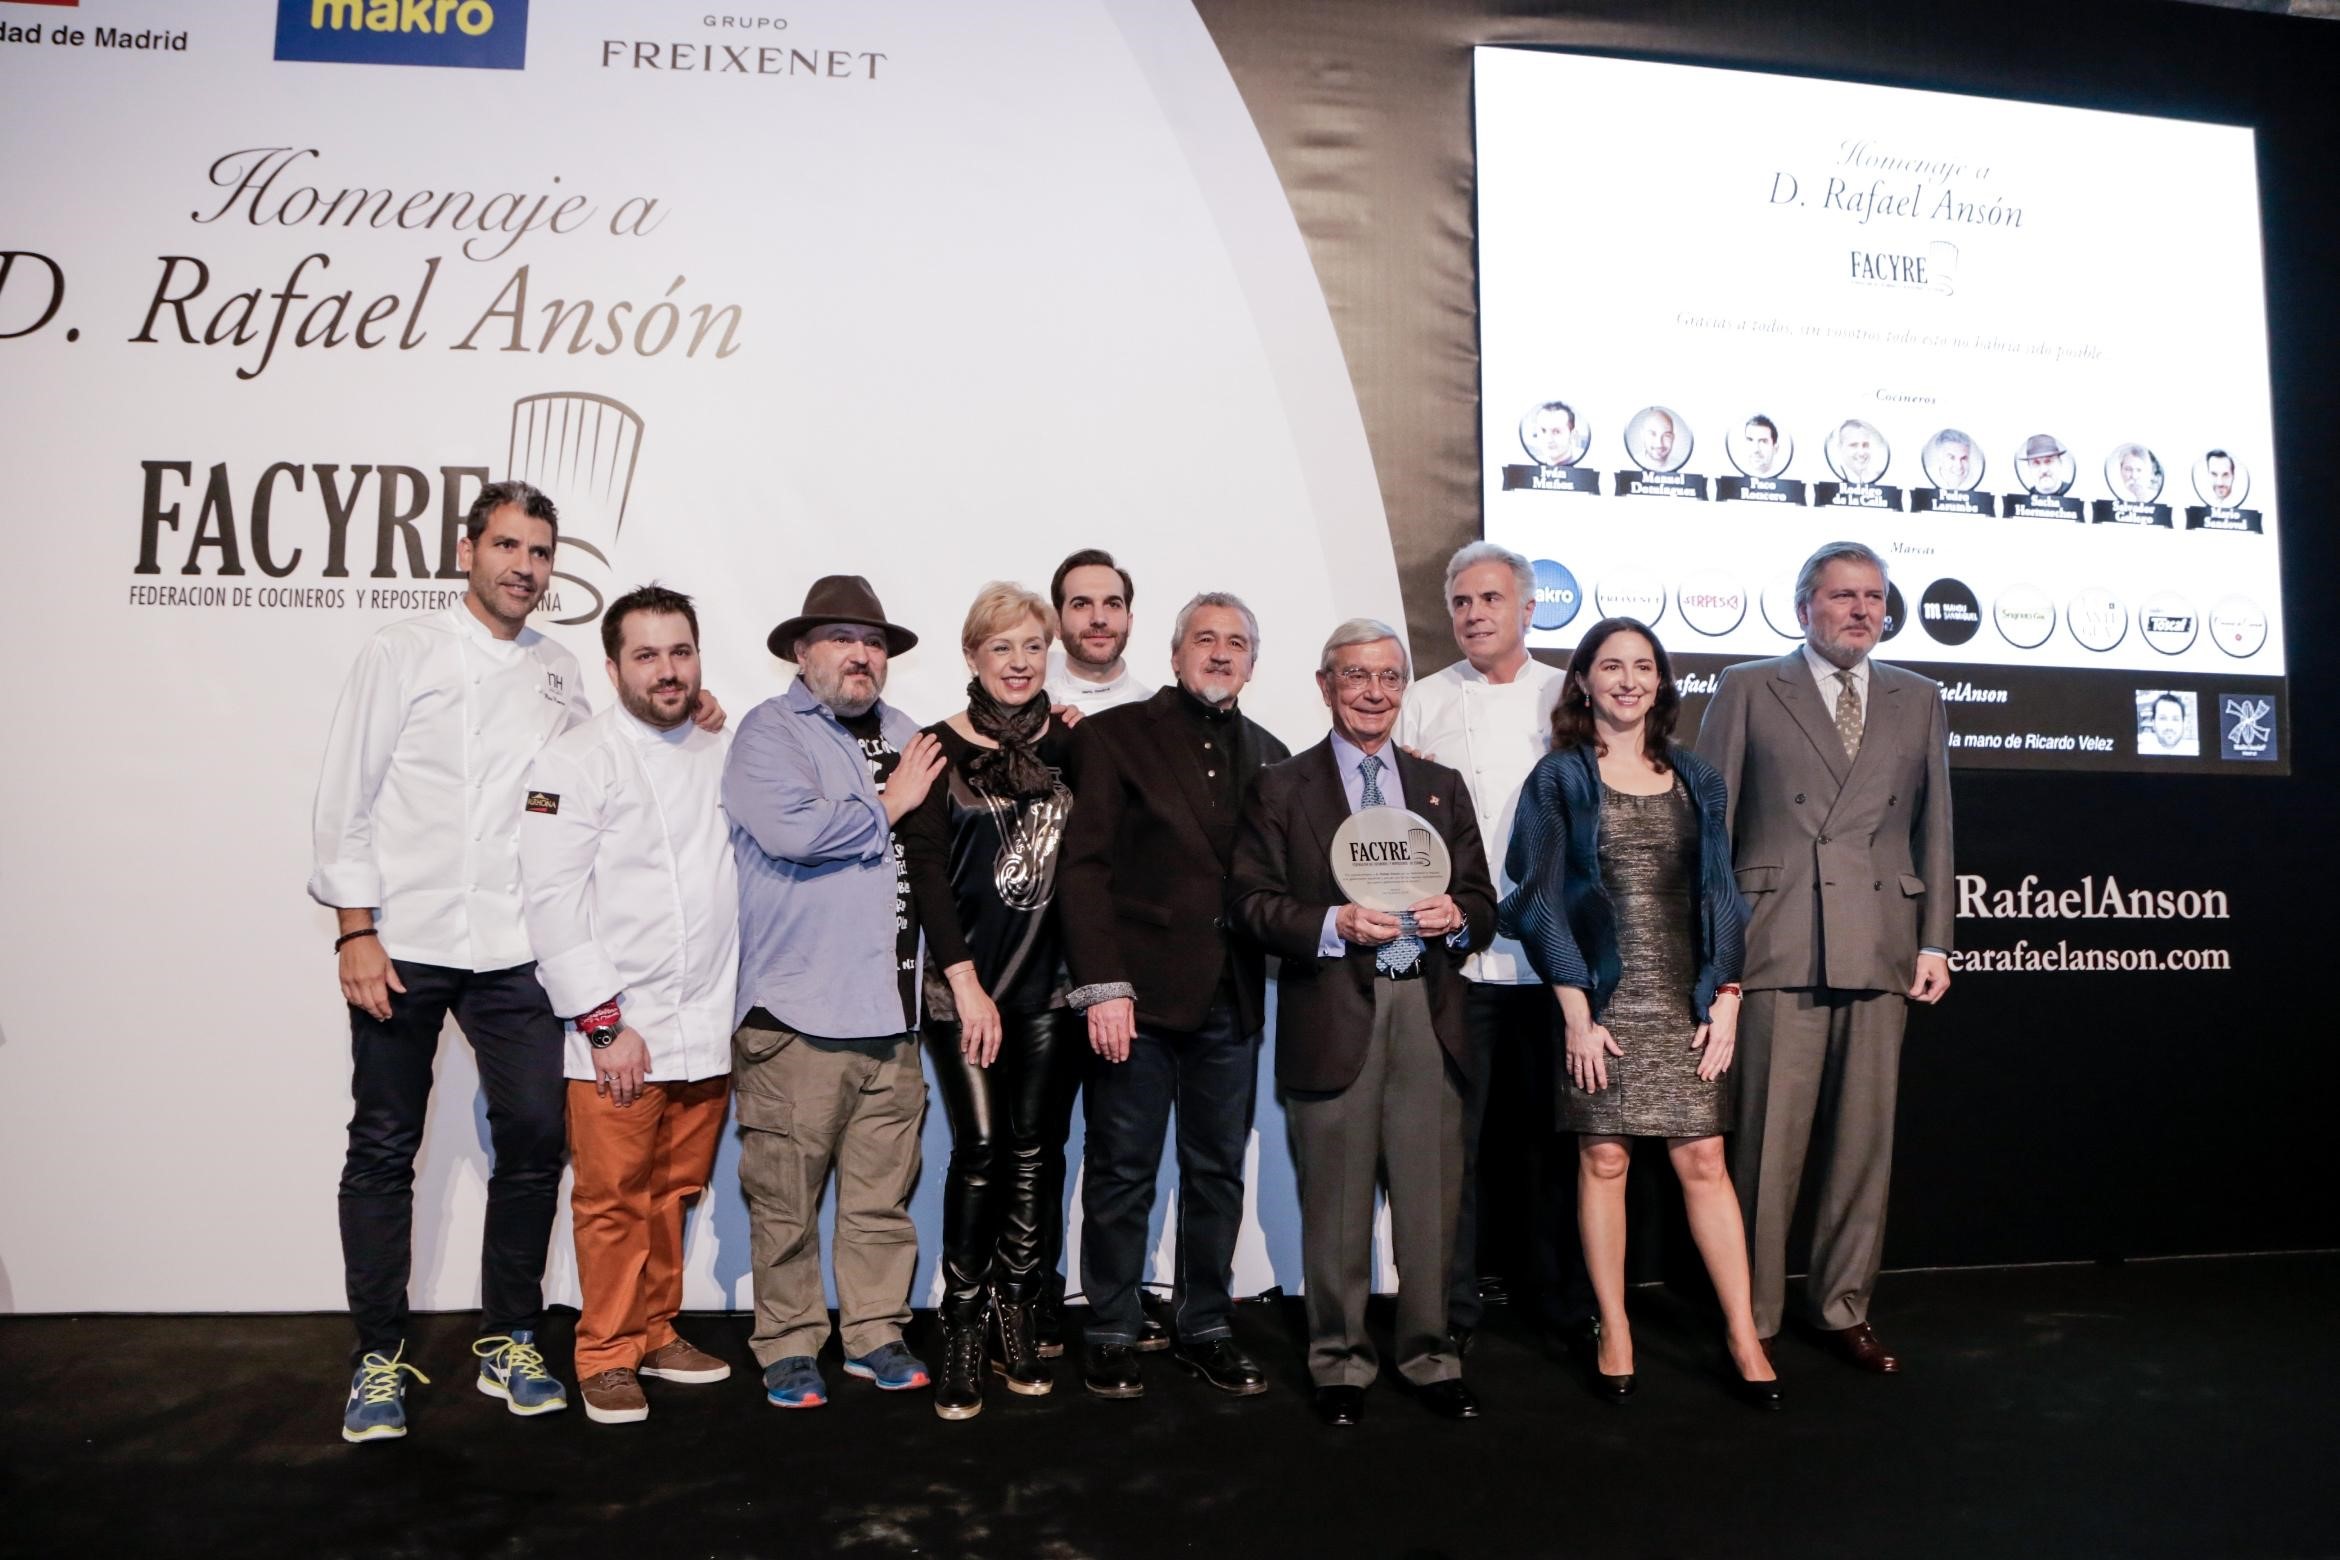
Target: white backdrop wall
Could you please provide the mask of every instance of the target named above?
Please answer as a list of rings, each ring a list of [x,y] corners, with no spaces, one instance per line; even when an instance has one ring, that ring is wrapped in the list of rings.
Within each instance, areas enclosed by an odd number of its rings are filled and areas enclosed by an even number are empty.
[[[954,631],[976,586],[1001,575],[1037,584],[1075,546],[1110,546],[1138,577],[1136,665],[1161,678],[1172,608],[1198,588],[1236,589],[1260,611],[1265,655],[1247,707],[1298,748],[1323,729],[1307,671],[1324,630],[1356,612],[1403,622],[1388,532],[1341,351],[1282,190],[1208,35],[1180,0],[800,4],[719,14],[635,0],[497,6],[526,31],[524,70],[277,60],[278,6],[90,0],[73,10],[10,6],[41,39],[0,45],[1,248],[0,345],[11,409],[0,421],[0,553],[22,642],[42,649],[0,794],[0,1311],[317,1309],[342,1304],[334,1194],[347,1112],[347,1022],[333,980],[330,913],[307,901],[308,813],[326,718],[363,639],[440,592],[442,523],[487,476],[534,475],[566,506],[561,584],[543,622],[576,650],[603,699],[593,605],[654,577],[698,596],[710,682],[737,716],[786,684],[762,639],[819,573],[863,572],[927,644],[897,665],[889,697],[923,721],[963,703]],[[450,1028],[418,1183],[416,1304],[474,1306],[487,1141],[469,1051]],[[1251,1220],[1237,1265],[1239,1292],[1298,1280],[1291,1170],[1264,1062]],[[747,1233],[729,1144],[691,1236],[691,1304],[746,1300]],[[527,408],[610,412],[598,396],[638,418],[638,441],[573,439],[579,473],[529,435]],[[929,1114],[918,1298],[930,1296],[947,1126]],[[473,227],[376,225],[343,193],[419,219],[448,191],[472,192]],[[478,232],[478,213],[554,213],[557,226]],[[575,1298],[564,1215],[549,1292]],[[161,48],[99,44],[98,29],[161,34]]]

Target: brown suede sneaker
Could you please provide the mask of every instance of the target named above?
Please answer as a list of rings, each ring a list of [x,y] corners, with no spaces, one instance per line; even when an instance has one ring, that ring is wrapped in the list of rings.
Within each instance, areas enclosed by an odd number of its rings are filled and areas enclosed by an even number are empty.
[[[628,1423],[646,1420],[650,1409],[633,1370],[613,1368],[583,1380],[579,1385],[587,1417],[596,1423]]]
[[[678,1337],[666,1345],[645,1355],[638,1368],[640,1376],[676,1383],[697,1384],[716,1382],[729,1379],[733,1367],[720,1359],[696,1348],[684,1339]]]

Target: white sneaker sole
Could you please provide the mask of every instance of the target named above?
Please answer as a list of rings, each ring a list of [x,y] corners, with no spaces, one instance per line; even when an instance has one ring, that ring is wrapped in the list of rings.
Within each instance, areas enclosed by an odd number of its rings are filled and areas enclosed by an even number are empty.
[[[509,1412],[522,1417],[532,1417],[563,1410],[568,1406],[565,1396],[532,1406],[524,1406],[512,1399],[503,1385],[484,1375],[478,1375],[474,1378],[478,1389],[482,1394],[503,1400]]]
[[[637,1376],[647,1379],[654,1379],[681,1384],[706,1384],[728,1380],[733,1374],[730,1364],[720,1364],[712,1369],[682,1370],[644,1366],[637,1367]]]
[[[604,1424],[620,1424],[646,1421],[649,1416],[648,1406],[629,1409],[607,1409],[597,1406],[589,1397],[584,1402],[584,1410],[587,1418],[593,1422]]]

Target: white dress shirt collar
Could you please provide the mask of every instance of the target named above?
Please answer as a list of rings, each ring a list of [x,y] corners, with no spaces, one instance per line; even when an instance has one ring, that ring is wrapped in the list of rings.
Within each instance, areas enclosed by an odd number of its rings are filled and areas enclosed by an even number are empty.
[[[1832,712],[1843,685],[1836,680],[1839,668],[1818,653],[1807,641],[1800,650],[1828,709]],[[1850,671],[1864,711],[1868,706],[1870,660],[1865,656],[1852,667],[1840,669]]]

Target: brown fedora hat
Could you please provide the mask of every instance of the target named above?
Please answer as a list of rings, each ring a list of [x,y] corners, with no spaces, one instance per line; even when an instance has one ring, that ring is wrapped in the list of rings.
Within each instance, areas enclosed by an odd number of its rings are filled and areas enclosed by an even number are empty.
[[[880,628],[885,634],[888,655],[902,655],[919,643],[917,634],[887,620],[876,594],[866,579],[857,575],[829,575],[816,580],[808,590],[801,613],[775,626],[768,638],[768,650],[779,659],[793,662],[795,642],[809,631],[824,624],[845,623]]]

